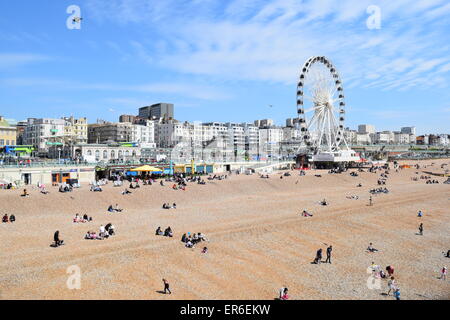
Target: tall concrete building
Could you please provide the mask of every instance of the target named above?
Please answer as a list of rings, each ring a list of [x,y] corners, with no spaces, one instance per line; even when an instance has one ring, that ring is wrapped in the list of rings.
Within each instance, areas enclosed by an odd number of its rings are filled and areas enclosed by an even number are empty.
[[[271,119],[265,119],[261,120],[256,120],[254,121],[254,125],[260,128],[269,127],[273,126],[274,125],[274,121]]]
[[[371,134],[375,134],[375,127],[372,125],[367,124],[363,124],[358,126],[358,133],[362,134],[366,134],[367,133],[373,135]]]
[[[410,134],[415,135],[416,133],[416,127],[412,126],[413,127],[402,127],[401,129],[401,133],[406,134]]]
[[[121,115],[119,118],[119,122],[123,123],[124,122],[128,122],[133,123],[135,122],[137,117],[133,115]]]
[[[174,119],[174,105],[169,103],[160,103],[149,106],[143,107],[139,109],[139,117],[147,119],[158,119],[163,118],[168,120],[169,119]]]
[[[110,142],[132,142],[132,127],[131,123],[126,122],[122,123],[110,123],[106,122],[106,123],[89,124],[88,129],[88,143],[91,144],[95,143],[100,144]]]

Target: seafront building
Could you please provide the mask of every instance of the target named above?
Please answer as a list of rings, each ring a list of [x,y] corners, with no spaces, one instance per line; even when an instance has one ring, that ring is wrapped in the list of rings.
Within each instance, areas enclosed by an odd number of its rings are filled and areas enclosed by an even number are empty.
[[[7,145],[16,145],[17,135],[16,127],[10,125],[10,124],[4,117],[0,116],[0,147],[3,147]]]
[[[119,117],[119,123],[100,120],[89,125],[87,118],[64,117],[60,119],[44,118],[30,118],[25,121],[7,121],[0,116],[0,147],[13,144],[35,147],[32,155],[44,158],[98,161],[131,161],[139,158],[160,160],[169,158],[184,162],[194,158],[203,161],[266,161],[294,157],[301,145],[302,137],[297,118],[287,118],[284,126],[277,126],[272,119],[260,119],[250,123],[215,122],[201,123],[182,122],[174,118],[174,104],[163,102],[139,108],[137,115],[124,114]],[[354,146],[391,145],[416,145],[445,146],[449,145],[448,134],[440,134],[416,136],[416,127],[401,127],[399,131],[376,131],[375,126],[368,124],[360,124],[357,130],[345,129],[344,134],[348,144]],[[126,145],[133,147],[135,151],[119,150]]]

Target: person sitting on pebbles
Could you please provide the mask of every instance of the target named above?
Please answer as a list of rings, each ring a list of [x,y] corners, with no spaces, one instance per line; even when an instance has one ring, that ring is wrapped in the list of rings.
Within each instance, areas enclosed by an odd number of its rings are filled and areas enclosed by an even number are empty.
[[[369,245],[367,249],[367,251],[373,253],[378,251],[378,249],[374,248],[372,243],[369,243]]]
[[[159,236],[162,235],[160,236],[164,235],[164,234],[161,229],[161,227],[158,227],[156,230],[155,235]]]

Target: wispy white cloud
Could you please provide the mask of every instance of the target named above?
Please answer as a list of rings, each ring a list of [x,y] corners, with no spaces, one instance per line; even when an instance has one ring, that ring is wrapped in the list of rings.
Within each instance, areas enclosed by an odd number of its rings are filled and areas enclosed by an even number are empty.
[[[96,0],[88,0],[88,7],[98,18],[112,22],[148,24],[144,28],[157,33],[164,42],[156,41],[154,46],[140,42],[132,42],[128,50],[144,62],[157,65],[178,72],[221,79],[242,80],[273,81],[292,84],[296,81],[301,64],[311,55],[325,55],[334,61],[346,81],[352,86],[376,87],[388,90],[443,85],[443,78],[449,79],[449,48],[450,6],[446,0],[303,0],[281,0],[263,1],[259,0],[209,1],[177,1],[111,0],[107,2]],[[367,7],[375,3],[381,10],[382,27],[378,30],[370,30],[366,28]]]
[[[164,82],[137,84],[132,85],[128,84],[102,83],[82,83],[64,80],[40,78],[7,78],[5,79],[0,79],[0,84],[4,86],[27,87],[39,88],[40,87],[48,87],[54,90],[85,90],[104,91],[127,92],[148,93],[167,94],[189,98],[204,100],[221,100],[228,99],[232,96],[225,91],[208,85],[200,84],[189,82],[184,83],[180,82]],[[115,101],[123,103],[124,101]]]
[[[50,60],[50,57],[44,55],[24,53],[0,53],[0,69],[11,68],[26,65],[32,63],[40,62]]]

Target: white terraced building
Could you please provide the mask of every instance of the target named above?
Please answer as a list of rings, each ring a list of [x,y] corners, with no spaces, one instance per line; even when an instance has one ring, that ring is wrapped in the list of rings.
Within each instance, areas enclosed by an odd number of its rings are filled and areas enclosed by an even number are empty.
[[[26,145],[32,145],[36,148],[39,153],[48,153],[51,143],[55,143],[61,140],[64,136],[66,121],[63,119],[41,118],[42,119],[32,118],[27,119],[27,125],[24,132],[23,139],[23,143]]]

